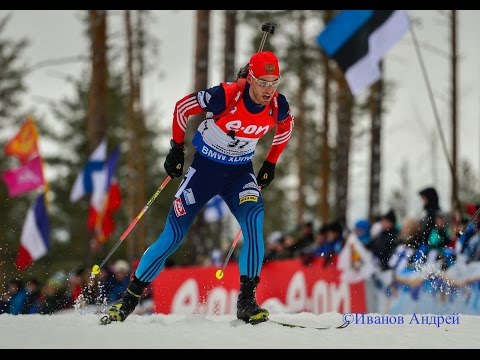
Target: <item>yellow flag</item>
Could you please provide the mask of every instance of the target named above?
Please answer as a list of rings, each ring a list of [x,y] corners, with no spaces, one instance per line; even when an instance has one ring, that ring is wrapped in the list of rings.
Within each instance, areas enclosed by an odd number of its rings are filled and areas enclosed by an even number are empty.
[[[28,117],[23,124],[21,128],[17,134],[5,145],[4,150],[6,155],[16,156],[20,160],[23,165],[31,158],[38,155],[38,133],[34,121],[32,117]]]

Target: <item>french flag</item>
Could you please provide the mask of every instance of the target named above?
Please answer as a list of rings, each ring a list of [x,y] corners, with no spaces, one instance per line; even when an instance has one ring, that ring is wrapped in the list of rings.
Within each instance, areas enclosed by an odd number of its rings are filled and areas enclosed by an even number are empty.
[[[20,245],[16,260],[16,265],[19,270],[27,268],[28,266],[48,253],[49,247],[49,237],[50,229],[48,216],[45,203],[45,194],[41,193],[29,209],[22,231]]]
[[[87,225],[88,229],[93,232],[97,242],[104,243],[107,239],[115,231],[115,225],[113,217],[113,212],[119,209],[121,204],[121,196],[119,184],[115,176],[118,160],[120,156],[120,148],[117,146],[110,156],[103,167],[102,171],[96,172],[93,176],[93,192],[90,201],[89,215]]]

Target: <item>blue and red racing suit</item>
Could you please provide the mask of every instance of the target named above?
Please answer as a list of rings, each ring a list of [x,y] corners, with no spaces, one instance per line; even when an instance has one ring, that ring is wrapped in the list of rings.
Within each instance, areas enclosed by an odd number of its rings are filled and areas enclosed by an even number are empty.
[[[250,85],[246,84],[243,93],[236,83],[223,83],[217,86],[188,95],[176,103],[173,116],[173,140],[178,143],[184,142],[187,123],[189,116],[207,111],[207,117],[199,126],[192,142],[196,150],[193,161],[186,173],[176,193],[163,231],[157,240],[144,253],[135,274],[140,281],[151,282],[163,269],[166,259],[179,247],[196,215],[213,196],[220,195],[240,224],[244,239],[239,261],[239,274],[251,277],[259,276],[262,265],[264,253],[263,225],[264,209],[262,197],[257,184],[253,169],[252,160],[258,140],[276,126],[276,130],[271,147],[266,157],[269,162],[276,163],[290,138],[294,122],[288,103],[283,95],[277,93],[269,105],[261,106],[254,103],[248,95]],[[232,101],[236,101],[235,105],[227,114],[223,114]]]

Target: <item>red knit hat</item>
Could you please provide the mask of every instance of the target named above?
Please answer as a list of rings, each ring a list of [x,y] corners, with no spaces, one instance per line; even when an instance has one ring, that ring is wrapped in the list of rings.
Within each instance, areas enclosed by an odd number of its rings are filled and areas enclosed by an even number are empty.
[[[249,65],[249,70],[252,71],[254,76],[258,78],[265,75],[273,75],[280,76],[280,71],[277,58],[273,52],[266,51],[264,52],[259,52],[255,54],[250,58]]]

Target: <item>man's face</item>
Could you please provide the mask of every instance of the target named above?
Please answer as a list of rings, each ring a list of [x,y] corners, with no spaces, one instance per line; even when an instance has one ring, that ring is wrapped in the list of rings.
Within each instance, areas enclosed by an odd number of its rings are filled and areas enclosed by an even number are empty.
[[[270,103],[272,99],[277,87],[280,80],[278,76],[274,75],[266,75],[256,78],[251,72],[248,77],[248,81],[250,85],[249,95],[255,103],[260,105],[265,106]]]

